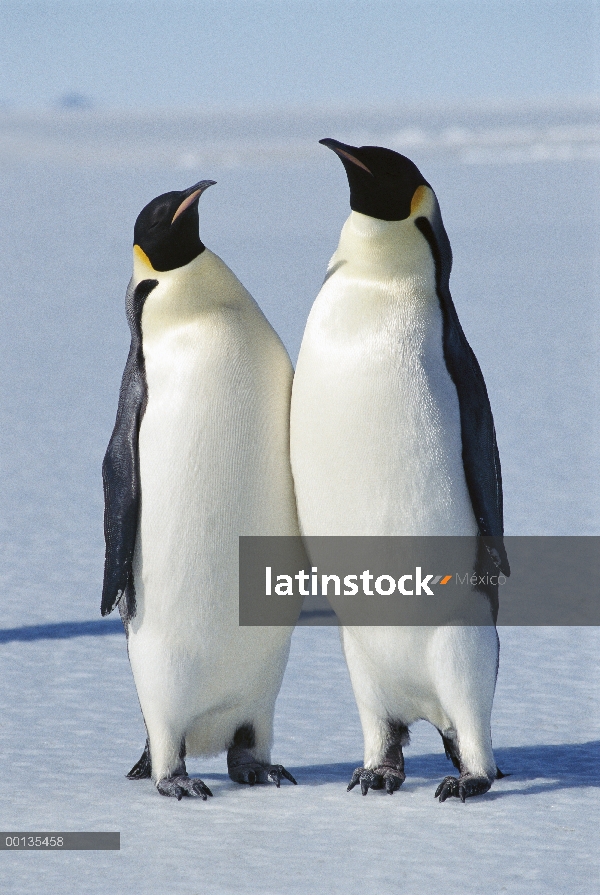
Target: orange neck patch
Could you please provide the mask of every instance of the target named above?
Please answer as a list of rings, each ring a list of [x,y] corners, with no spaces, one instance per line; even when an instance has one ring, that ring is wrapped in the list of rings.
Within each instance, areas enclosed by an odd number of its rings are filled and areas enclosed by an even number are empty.
[[[153,271],[154,269],[148,257],[144,251],[135,243],[133,247],[134,258],[149,268]]]
[[[411,216],[417,213],[420,205],[423,202],[427,195],[427,187],[424,185],[420,185],[415,191],[412,198],[410,212]]]

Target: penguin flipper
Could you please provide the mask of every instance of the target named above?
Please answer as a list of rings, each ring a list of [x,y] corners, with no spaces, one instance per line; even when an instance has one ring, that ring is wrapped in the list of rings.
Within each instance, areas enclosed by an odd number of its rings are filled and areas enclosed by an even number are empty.
[[[133,579],[133,561],[139,516],[141,490],[138,445],[139,429],[147,401],[147,391],[141,332],[141,315],[144,301],[159,281],[145,279],[135,287],[130,282],[126,297],[126,309],[131,332],[131,344],[121,384],[116,422],[104,459],[102,470],[105,503],[104,528],[106,548],[101,613],[104,616],[110,613],[124,596],[126,600],[125,618],[129,620],[135,613],[135,591]]]
[[[447,737],[439,730],[444,747],[446,758],[451,761],[455,768],[460,771],[461,767],[460,758],[456,744],[452,740]]]
[[[468,490],[479,531],[494,565],[506,576],[510,576],[510,568],[503,540],[503,499],[501,469],[493,418],[485,381],[477,359],[467,340],[459,320],[449,289],[449,280],[452,256],[449,242],[439,214],[432,224],[426,217],[417,217],[415,224],[429,244],[435,264],[437,291],[443,318],[443,348],[446,365],[457,391],[460,411],[462,444],[462,458]]]
[[[146,741],[144,750],[140,758],[127,774],[126,777],[133,780],[147,779],[151,778],[151,759],[148,739]]]

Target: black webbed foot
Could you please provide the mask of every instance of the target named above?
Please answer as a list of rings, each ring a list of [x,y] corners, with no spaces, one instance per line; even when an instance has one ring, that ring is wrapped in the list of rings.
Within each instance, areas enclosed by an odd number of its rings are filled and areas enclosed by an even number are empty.
[[[230,777],[234,782],[251,785],[273,782],[279,788],[283,777],[295,785],[297,785],[295,778],[281,765],[273,765],[260,762],[252,758],[242,763],[236,764],[228,761],[228,771]]]
[[[273,782],[279,788],[283,777],[297,786],[297,781],[281,764],[274,765],[259,761],[254,755],[252,751],[255,747],[255,732],[252,724],[246,724],[238,728],[227,754],[227,763],[229,776],[234,782],[251,785]]]
[[[252,786],[256,784],[257,780],[257,771],[260,770],[254,763],[248,763],[234,767],[228,767],[229,778],[236,783],[245,784]]]
[[[157,788],[161,795],[175,797],[179,801],[184,796],[199,797],[206,801],[208,796],[214,795],[201,779],[192,779],[186,774],[180,774],[163,778],[157,782]]]
[[[457,797],[464,803],[466,798],[486,793],[491,788],[491,782],[486,776],[475,776],[470,774],[466,774],[458,778],[448,776],[440,783],[435,792],[434,797],[443,802],[450,797]]]
[[[360,783],[362,796],[366,795],[369,789],[378,790],[385,789],[388,794],[392,794],[401,786],[405,779],[404,773],[399,770],[381,766],[375,769],[371,769],[360,767],[354,771],[350,782],[346,791],[351,791],[356,785]]]
[[[131,769],[126,776],[129,779],[136,780],[147,779],[151,777],[151,763],[148,739],[147,741],[142,755],[136,764]]]

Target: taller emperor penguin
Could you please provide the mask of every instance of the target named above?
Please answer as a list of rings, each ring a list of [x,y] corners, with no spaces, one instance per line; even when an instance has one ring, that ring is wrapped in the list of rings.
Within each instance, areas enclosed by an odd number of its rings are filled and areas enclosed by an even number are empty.
[[[161,795],[177,797],[212,795],[205,783],[186,774],[185,754],[200,756],[226,751],[230,778],[239,783],[295,781],[281,765],[271,765],[274,708],[288,657],[292,627],[240,627],[238,623],[238,535],[297,535],[298,527],[289,455],[289,408],[293,370],[286,350],[254,300],[221,259],[203,246],[198,233],[198,200],[212,180],[157,197],[140,212],[134,230],[133,275],[126,293],[126,311],[131,333],[131,346],[122,381],[116,422],[103,464],[106,554],[101,612],[106,616],[118,604],[127,634],[128,653],[147,732],[146,750],[128,776],[135,779],[152,776]]]
[[[301,532],[311,536],[470,535],[478,555],[484,546],[475,536],[485,534],[492,562],[507,576],[510,570],[504,547],[501,474],[491,409],[481,370],[461,328],[449,290],[451,251],[434,192],[415,165],[406,157],[385,148],[367,146],[356,148],[328,138],[320,142],[338,154],[349,178],[351,211],[306,324],[293,386],[291,413],[291,455]],[[364,766],[355,771],[348,789],[360,784],[364,796],[371,787],[393,793],[405,779],[402,747],[408,743],[411,722],[428,719],[441,733],[446,753],[461,775],[446,777],[435,791],[441,802],[453,795],[462,799],[486,792],[499,772],[492,753],[490,719],[498,665],[497,590],[487,590],[490,624],[413,627],[340,627],[341,638],[364,733]]]

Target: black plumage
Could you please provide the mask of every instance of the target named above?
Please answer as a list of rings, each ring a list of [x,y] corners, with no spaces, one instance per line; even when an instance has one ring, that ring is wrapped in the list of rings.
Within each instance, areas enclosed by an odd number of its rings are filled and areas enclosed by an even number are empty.
[[[147,403],[147,386],[142,342],[141,317],[145,299],[158,284],[158,280],[142,280],[135,288],[130,283],[126,296],[126,312],[131,334],[131,344],[121,384],[116,422],[104,459],[102,470],[105,503],[104,526],[106,548],[101,613],[107,616],[119,603],[123,620],[129,620],[135,613],[135,591],[132,566],[138,526],[141,497],[140,470],[138,443],[140,426]]]

